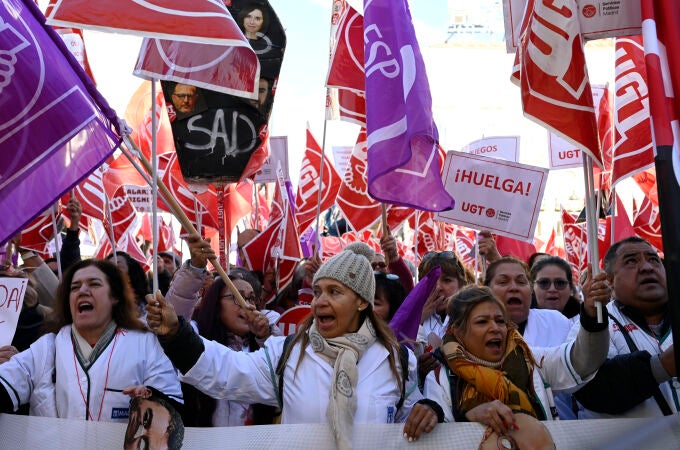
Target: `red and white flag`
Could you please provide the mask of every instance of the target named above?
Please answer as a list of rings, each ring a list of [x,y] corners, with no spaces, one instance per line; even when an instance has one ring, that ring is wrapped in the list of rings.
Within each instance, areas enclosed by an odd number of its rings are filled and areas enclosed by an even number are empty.
[[[151,151],[153,127],[151,96],[152,88],[151,82],[143,81],[129,100],[125,113],[125,119],[127,123],[133,130],[130,136],[132,140],[143,153],[147,159],[151,160]],[[158,155],[175,151],[173,136],[160,83],[156,81],[156,92],[155,96],[156,110],[156,151]]]
[[[127,253],[141,265],[145,272],[149,271],[151,267],[149,264],[148,260],[137,243],[132,232],[128,231],[116,241],[116,249]],[[94,259],[103,259],[114,252],[113,251],[110,240],[110,239],[106,233],[100,241],[98,248],[95,250]]]
[[[148,80],[159,79],[197,86],[210,90],[257,100],[260,74],[260,62],[245,37],[241,36],[239,43],[230,46],[201,44],[176,40],[150,39],[143,40],[134,71],[135,75]]]
[[[72,27],[166,39],[180,40],[199,43],[226,45],[241,45],[244,39],[243,34],[222,1],[206,0],[195,0],[188,2],[181,0],[146,1],[142,2],[134,0],[119,0],[113,5],[110,1],[98,0],[51,0],[48,8],[47,23],[54,26]]]
[[[298,233],[301,234],[316,220],[317,210],[322,213],[331,207],[335,202],[342,180],[328,158],[322,154],[322,150],[308,128],[306,132],[307,141],[306,150],[304,155],[300,172],[300,177],[296,199],[296,211],[295,216],[298,223]]]
[[[291,282],[298,262],[302,256],[302,251],[300,247],[300,241],[297,231],[297,226],[283,178],[279,177],[271,213],[269,226],[242,248],[245,256],[247,266],[252,270],[258,270],[265,274],[274,274],[276,281],[276,292],[280,292],[287,284]]]
[[[668,275],[668,288],[669,298],[676,298],[680,293],[680,267],[678,263],[680,255],[680,236],[677,231],[680,224],[680,211],[677,206],[680,195],[680,3],[672,0],[642,0],[641,5],[643,24],[643,37],[649,96],[655,154],[655,167],[657,180],[658,203],[663,242],[663,247]]]
[[[380,218],[382,209],[380,204],[369,196],[367,182],[367,145],[366,132],[363,128],[359,134],[357,141],[349,161],[348,167],[343,178],[343,182],[338,192],[336,202],[343,215],[349,223],[353,230],[360,231],[373,226]]]
[[[623,38],[617,38],[615,46],[615,83],[614,148],[612,158],[612,184],[614,185],[621,180],[651,167],[654,162],[654,156],[649,105],[649,91],[644,60],[644,50],[641,36],[630,36]]]
[[[512,80],[521,86],[522,102],[524,115],[586,151],[597,165],[602,168],[602,163],[595,112],[578,20],[578,9],[575,0],[565,0],[559,8],[548,2],[528,0],[523,25],[521,41],[516,56]]]
[[[663,246],[659,210],[658,205],[655,205],[648,197],[644,197],[639,209],[634,213],[633,222],[633,226],[635,234],[645,239],[661,252],[663,252]]]
[[[29,249],[38,252],[42,255],[49,257],[49,243],[54,237],[54,231],[51,212],[48,210],[34,219],[21,233],[21,247]],[[60,215],[55,217],[59,221]]]

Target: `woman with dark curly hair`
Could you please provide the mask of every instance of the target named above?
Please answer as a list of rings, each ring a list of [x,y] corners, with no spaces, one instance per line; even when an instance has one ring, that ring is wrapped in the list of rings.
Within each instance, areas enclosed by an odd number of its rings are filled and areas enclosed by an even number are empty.
[[[129,255],[128,253],[121,251],[109,254],[106,259],[110,260],[114,263],[125,273],[126,273],[130,284],[133,290],[136,302],[143,311],[143,306],[146,302],[146,295],[150,294],[147,278],[144,270],[140,263]]]
[[[130,398],[123,391],[130,386],[139,385],[151,386],[169,396],[182,400],[181,389],[173,366],[163,352],[156,339],[139,319],[137,307],[126,275],[110,261],[89,259],[78,262],[67,270],[59,287],[54,311],[56,326],[54,332],[42,336],[27,349],[0,366],[0,412],[13,412],[22,404],[30,404],[30,415],[88,420],[127,422]]]

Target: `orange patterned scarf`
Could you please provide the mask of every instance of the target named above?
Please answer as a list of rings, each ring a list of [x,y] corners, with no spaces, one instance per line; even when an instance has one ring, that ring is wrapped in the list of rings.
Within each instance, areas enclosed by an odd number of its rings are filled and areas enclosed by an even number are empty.
[[[533,373],[535,361],[525,341],[516,329],[511,329],[508,333],[506,350],[498,368],[469,354],[464,347],[451,336],[446,336],[441,349],[447,360],[449,367],[464,383],[458,384],[457,409],[462,414],[479,405],[496,399],[507,405],[515,412],[522,412],[545,421],[543,410],[537,402],[533,386]]]

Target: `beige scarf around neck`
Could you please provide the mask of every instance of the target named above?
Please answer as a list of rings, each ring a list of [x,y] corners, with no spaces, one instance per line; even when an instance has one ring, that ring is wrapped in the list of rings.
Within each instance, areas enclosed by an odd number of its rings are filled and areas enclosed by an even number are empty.
[[[352,449],[352,442],[354,418],[357,407],[357,398],[356,387],[358,379],[358,362],[365,350],[376,341],[376,333],[370,320],[367,318],[356,333],[348,333],[340,337],[324,339],[318,332],[314,321],[308,333],[313,350],[333,367],[333,373],[326,416],[339,450]]]

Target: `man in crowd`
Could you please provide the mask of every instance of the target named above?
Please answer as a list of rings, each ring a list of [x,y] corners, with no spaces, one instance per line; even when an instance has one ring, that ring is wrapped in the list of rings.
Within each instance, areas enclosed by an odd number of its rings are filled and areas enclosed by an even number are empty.
[[[614,415],[622,417],[654,417],[678,412],[678,401],[680,390],[676,372],[664,265],[655,249],[644,239],[634,236],[622,240],[611,246],[605,257],[605,270],[612,286],[614,301],[607,305],[610,321],[610,348],[608,358],[593,380],[575,394],[580,403],[587,409],[580,414],[579,418],[599,418]]]

